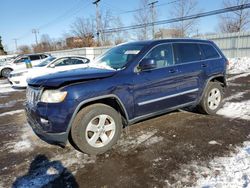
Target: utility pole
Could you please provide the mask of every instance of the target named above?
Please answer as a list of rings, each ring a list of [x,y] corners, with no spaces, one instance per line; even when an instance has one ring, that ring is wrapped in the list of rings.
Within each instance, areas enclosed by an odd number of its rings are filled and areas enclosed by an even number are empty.
[[[151,13],[152,27],[152,39],[154,39],[155,31],[154,25],[155,19],[155,4],[159,2],[158,1],[154,1],[148,4],[150,7]]]
[[[36,45],[38,45],[37,33],[38,34],[39,34],[39,30],[37,29],[32,29],[32,32],[35,36]]]
[[[98,4],[100,1],[101,0],[96,0],[92,3],[96,5],[96,28],[97,34],[96,32],[97,36],[98,45],[100,45],[100,18],[99,20],[100,17],[99,12],[99,8]]]
[[[17,40],[19,39],[16,38],[12,40],[16,41],[15,42],[16,53],[18,51]]]

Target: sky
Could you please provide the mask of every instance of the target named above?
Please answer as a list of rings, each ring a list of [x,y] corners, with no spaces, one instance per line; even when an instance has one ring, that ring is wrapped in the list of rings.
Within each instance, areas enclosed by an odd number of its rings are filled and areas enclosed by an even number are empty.
[[[68,33],[70,33],[72,23],[79,17],[87,18],[91,17],[95,18],[95,6],[92,4],[93,0],[0,0],[0,35],[2,38],[2,43],[7,51],[11,51],[15,50],[15,43],[14,39],[17,39],[17,45],[30,45],[35,43],[35,36],[32,32],[32,29],[39,29],[38,41],[43,34],[48,34],[53,39],[58,39],[64,36]],[[101,0],[99,4],[101,11],[110,10],[114,16],[119,16],[125,27],[134,24],[134,13],[120,14],[123,12],[138,9],[140,0]],[[215,32],[218,24],[218,16],[211,16],[209,17],[201,18],[198,27],[198,32],[200,33]],[[222,0],[198,0],[198,9],[202,11],[208,11],[222,8]],[[173,4],[157,7],[158,16],[158,20],[161,20],[173,18],[170,13]],[[158,0],[158,4],[170,2],[174,0]],[[168,24],[163,27],[170,27]]]

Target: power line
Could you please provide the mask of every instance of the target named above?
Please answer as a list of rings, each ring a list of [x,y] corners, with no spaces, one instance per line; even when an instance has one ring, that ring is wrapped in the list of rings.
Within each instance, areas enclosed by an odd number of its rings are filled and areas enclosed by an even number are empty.
[[[119,15],[131,13],[136,12],[143,10],[145,10],[145,8],[140,8],[138,9],[130,10],[121,12]],[[162,3],[155,6],[156,7],[158,7],[172,4],[177,2],[181,0],[175,0],[170,2],[164,3]],[[150,9],[150,8],[151,7],[147,8]]]
[[[246,9],[250,8],[250,3],[246,3],[248,4],[245,4],[229,7],[206,12],[196,14],[183,17],[176,18],[165,20],[158,21],[149,23],[143,24],[134,25],[108,29],[101,31],[104,33],[109,33],[123,31],[131,30],[136,29],[142,28],[146,26],[160,25],[177,22],[182,21],[184,21],[204,17],[221,14],[229,12]]]

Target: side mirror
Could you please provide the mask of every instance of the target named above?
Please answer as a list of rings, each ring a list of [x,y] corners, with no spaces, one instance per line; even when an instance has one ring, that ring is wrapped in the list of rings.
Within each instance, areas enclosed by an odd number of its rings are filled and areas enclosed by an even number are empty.
[[[139,65],[140,70],[146,70],[155,69],[156,67],[156,61],[153,59],[149,58],[147,59],[143,59]]]
[[[55,64],[52,64],[48,67],[52,68],[55,68]]]

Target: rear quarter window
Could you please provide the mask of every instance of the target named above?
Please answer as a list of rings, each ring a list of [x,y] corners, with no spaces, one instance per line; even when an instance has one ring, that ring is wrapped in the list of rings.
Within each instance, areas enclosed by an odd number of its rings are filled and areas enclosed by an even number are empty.
[[[197,61],[201,60],[201,54],[200,49],[198,45],[199,44],[193,43],[175,43],[177,44],[173,44],[174,52],[175,56],[175,60],[176,64],[186,63],[190,62]]]
[[[206,44],[200,44],[200,46],[203,52],[205,59],[208,59],[219,58],[220,56],[216,50],[212,45]]]

